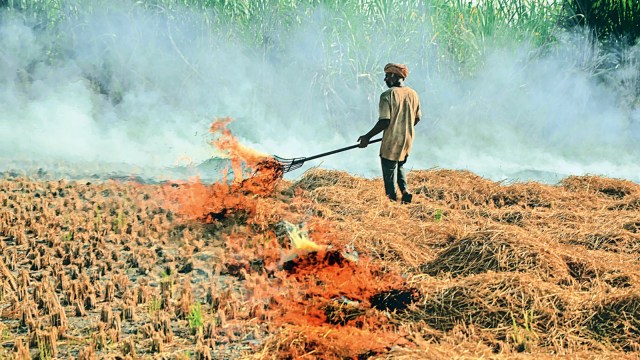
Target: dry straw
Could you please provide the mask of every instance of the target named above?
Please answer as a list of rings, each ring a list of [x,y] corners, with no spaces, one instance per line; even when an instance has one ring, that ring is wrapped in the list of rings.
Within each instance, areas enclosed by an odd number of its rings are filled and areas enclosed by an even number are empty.
[[[513,357],[520,352],[539,359],[558,353],[570,358],[620,358],[637,354],[640,323],[640,216],[640,187],[630,182],[593,176],[571,177],[554,186],[535,183],[505,184],[490,181],[465,171],[439,170],[411,171],[408,179],[415,201],[404,205],[386,200],[380,179],[362,179],[343,172],[312,169],[295,181],[254,181],[211,186],[200,183],[166,184],[55,182],[16,178],[0,180],[0,202],[5,210],[0,215],[0,311],[12,340],[3,340],[0,357],[76,356],[88,359],[138,355],[149,352],[162,356],[190,352],[204,358],[240,357],[273,358],[312,356],[322,358],[442,358]],[[286,223],[298,226],[323,251],[293,252]],[[193,331],[188,320],[202,319],[202,326]],[[283,260],[285,254],[295,254],[295,267]]]

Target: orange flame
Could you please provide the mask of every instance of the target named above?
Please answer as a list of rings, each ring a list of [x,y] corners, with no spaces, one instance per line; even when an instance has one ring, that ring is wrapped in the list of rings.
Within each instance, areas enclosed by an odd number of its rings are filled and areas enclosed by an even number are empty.
[[[223,180],[210,186],[202,184],[199,177],[183,183],[175,183],[165,187],[165,195],[171,202],[179,204],[176,211],[192,219],[199,219],[211,222],[225,217],[230,214],[242,211],[250,215],[254,213],[256,205],[254,196],[263,196],[271,194],[274,190],[277,183],[282,177],[282,168],[272,157],[249,148],[241,144],[226,126],[233,120],[225,117],[225,119],[218,119],[211,124],[210,131],[218,137],[210,143],[217,147],[226,156],[230,159],[233,172],[233,181],[229,185],[227,179],[227,168],[223,173]]]
[[[215,146],[230,158],[235,183],[242,183],[242,188],[252,193],[265,195],[272,192],[276,181],[281,178],[283,174],[281,165],[272,157],[242,145],[226,126],[233,120],[228,117],[224,119],[218,119],[211,124],[210,132],[219,137],[211,143]],[[246,174],[243,164],[254,172]]]
[[[288,205],[272,196],[278,180],[282,177],[282,169],[273,158],[241,145],[227,128],[231,119],[217,120],[211,125],[211,132],[218,137],[211,143],[230,158],[234,179],[230,184],[226,179],[211,185],[202,184],[198,178],[185,183],[165,185],[164,192],[168,199],[177,204],[176,212],[188,218],[211,222],[234,215],[243,214],[240,220],[247,226],[224,237],[227,243],[226,251],[229,252],[226,265],[231,275],[253,280],[244,284],[252,296],[261,298],[252,300],[257,304],[268,304],[268,306],[255,306],[254,316],[261,316],[264,321],[269,321],[271,326],[286,330],[295,339],[305,338],[308,343],[317,348],[313,350],[317,356],[329,359],[355,357],[368,352],[384,352],[387,347],[402,340],[385,317],[371,308],[370,299],[379,292],[391,289],[405,283],[400,276],[386,273],[362,256],[357,263],[346,258],[335,246],[340,246],[341,236],[320,217],[304,215],[312,238],[293,239],[290,246],[280,243],[275,231],[275,224],[299,215],[287,212]],[[356,304],[354,313],[336,321],[334,310],[343,298],[349,304]],[[309,349],[306,345],[278,349],[279,355],[293,357],[304,355]],[[294,252],[297,255],[282,264],[281,255]],[[257,260],[263,264],[261,270],[252,269]],[[239,269],[235,275],[231,273],[230,269]],[[338,317],[343,316],[338,305]],[[246,167],[254,172],[244,173]]]

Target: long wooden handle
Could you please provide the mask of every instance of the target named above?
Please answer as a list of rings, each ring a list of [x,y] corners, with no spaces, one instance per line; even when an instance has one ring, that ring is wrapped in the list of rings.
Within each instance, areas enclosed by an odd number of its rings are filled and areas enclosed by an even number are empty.
[[[292,162],[292,164],[302,163],[306,161],[315,159],[326,156],[345,151],[353,149],[359,147],[359,144],[355,145],[354,145],[338,149],[324,153],[305,158],[297,159]],[[379,142],[383,139],[382,138],[378,138],[378,139],[371,140],[368,144]]]

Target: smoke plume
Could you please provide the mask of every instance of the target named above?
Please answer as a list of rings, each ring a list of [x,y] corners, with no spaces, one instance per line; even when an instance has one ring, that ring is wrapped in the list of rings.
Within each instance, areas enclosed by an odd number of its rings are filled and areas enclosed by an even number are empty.
[[[413,33],[411,39],[400,39],[382,29],[360,29],[350,33],[329,33],[324,30],[335,14],[319,8],[292,28],[280,24],[276,10],[264,16],[261,45],[234,27],[215,25],[216,14],[185,9],[144,8],[125,1],[69,2],[69,16],[48,27],[16,11],[0,11],[0,169],[41,168],[51,172],[65,167],[81,173],[122,171],[143,176],[179,176],[170,169],[191,168],[189,175],[198,174],[197,165],[220,156],[210,143],[209,124],[217,118],[230,117],[236,120],[229,126],[242,143],[262,152],[288,157],[308,156],[353,144],[376,123],[378,95],[384,90],[382,68],[386,62],[406,62],[410,71],[407,83],[421,95],[424,120],[418,125],[415,145],[407,165],[411,169],[446,168],[470,170],[488,178],[555,182],[568,175],[595,174],[639,181],[640,104],[637,99],[640,87],[640,46],[610,50],[598,47],[584,34],[558,34],[559,42],[543,49],[525,42],[490,46],[476,72],[463,76],[454,70],[458,65],[447,53],[428,28]],[[366,149],[356,149],[304,164],[343,170],[362,176],[379,176],[378,149],[374,144]],[[299,177],[303,169],[288,176]]]

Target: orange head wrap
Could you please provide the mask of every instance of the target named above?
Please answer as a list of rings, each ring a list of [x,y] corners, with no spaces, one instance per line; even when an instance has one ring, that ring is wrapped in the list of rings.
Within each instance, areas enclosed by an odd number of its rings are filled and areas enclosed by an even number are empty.
[[[386,73],[391,73],[396,74],[405,79],[407,78],[408,74],[408,68],[403,64],[394,63],[390,63],[386,65],[385,64],[384,71]]]

